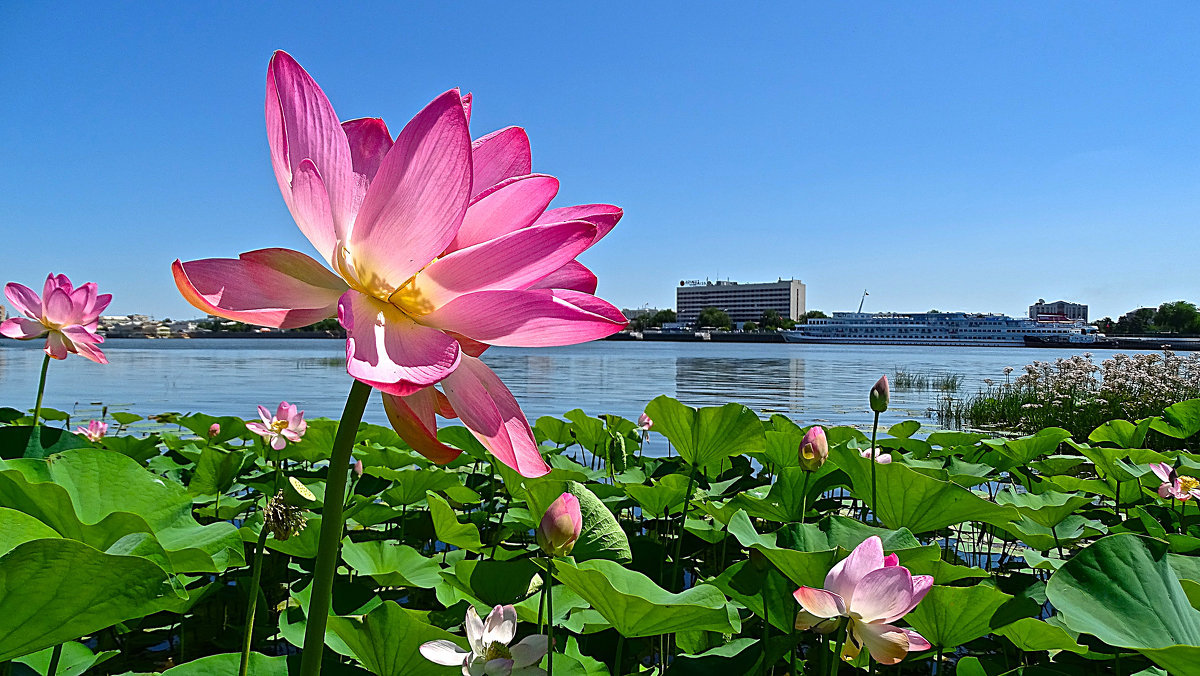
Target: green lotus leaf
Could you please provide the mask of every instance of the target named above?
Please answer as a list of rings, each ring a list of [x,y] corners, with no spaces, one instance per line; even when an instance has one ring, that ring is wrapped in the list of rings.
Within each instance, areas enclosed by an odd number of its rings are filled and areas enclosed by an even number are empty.
[[[689,482],[686,476],[679,474],[669,474],[650,486],[635,484],[628,484],[623,487],[626,492],[639,503],[645,513],[651,516],[663,518],[670,514],[676,514],[681,512],[686,495],[687,486]]]
[[[1067,430],[1056,427],[1043,428],[1033,435],[1012,439],[1006,439],[997,448],[1000,453],[1014,461],[1019,465],[1026,465],[1039,457],[1053,453],[1063,441],[1069,439],[1071,435]]]
[[[900,463],[879,464],[861,457],[858,453],[849,450],[831,454],[830,461],[835,462],[850,478],[855,496],[869,503],[872,491],[871,476],[871,465],[876,464],[878,499],[874,511],[889,528],[906,528],[915,533],[924,533],[967,521],[976,521],[1002,526],[1018,519],[1020,515],[1015,508],[996,504],[959,485],[920,473]]]
[[[770,566],[763,570],[758,570],[751,561],[739,561],[708,582],[761,618],[764,617],[763,588],[766,587],[766,609],[771,625],[784,632],[789,632],[798,608],[797,602],[791,594],[798,588],[795,583]]]
[[[763,458],[772,465],[774,469],[779,470],[788,467],[800,467],[799,448],[804,434],[803,430],[798,428],[794,431],[769,430],[765,432],[765,449],[763,453]]]
[[[241,657],[239,653],[225,653],[205,657],[173,667],[163,672],[161,676],[212,676],[238,673]],[[269,656],[251,651],[248,666],[248,676],[288,676],[287,656]]]
[[[478,553],[483,548],[478,527],[473,524],[465,524],[458,521],[457,515],[445,499],[433,492],[427,492],[427,499],[435,531],[439,540],[445,543],[459,548]]]
[[[1062,617],[1064,625],[1072,631],[1090,634],[1112,646],[1137,650],[1171,673],[1191,673],[1195,664],[1200,663],[1200,611],[1192,608],[1167,557],[1167,544],[1159,540],[1132,534],[1119,534],[1102,538],[1079,552],[1058,569],[1047,584],[1046,596]]]
[[[729,502],[733,506],[744,509],[752,516],[782,522],[801,521],[805,507],[811,509],[818,498],[832,487],[839,485],[845,480],[845,475],[838,471],[838,467],[830,463],[825,463],[815,472],[807,472],[799,467],[787,467],[780,470],[776,482],[771,485],[767,494],[760,497],[761,490],[752,492],[748,490],[737,495]]]
[[[329,459],[332,453],[332,447],[339,423],[338,421],[324,418],[318,418],[307,421],[307,430],[299,442],[288,443],[282,451],[277,451],[259,446],[260,451],[273,460],[277,457],[287,460],[312,464]]]
[[[531,511],[539,523],[546,509],[564,493],[570,493],[578,499],[582,518],[581,534],[570,554],[578,561],[601,558],[624,562],[632,562],[628,537],[608,507],[587,487],[576,481],[562,481],[552,478],[553,473],[546,477],[524,480]]]
[[[43,458],[53,454],[76,448],[90,447],[90,443],[80,436],[63,429],[41,425],[37,426],[27,425],[11,425],[9,426],[0,426],[0,457],[5,459],[26,457]]]
[[[1125,420],[1118,419],[1105,422],[1091,432],[1088,437],[1089,442],[1100,444],[1111,444],[1119,448],[1137,448],[1142,446],[1153,419],[1147,418],[1135,424]]]
[[[48,526],[35,518],[22,512],[4,507],[0,507],[0,555],[7,553],[19,545],[32,540],[60,537],[58,533]]]
[[[1049,491],[1042,494],[1018,493],[1011,486],[997,492],[995,499],[998,504],[1014,506],[1025,517],[1043,526],[1050,528],[1058,524],[1081,507],[1092,502],[1093,498],[1076,494]]]
[[[594,454],[599,453],[602,447],[608,438],[608,434],[605,430],[603,421],[595,417],[587,415],[583,410],[577,408],[565,413],[564,417],[571,422],[570,432],[581,446]]]
[[[540,568],[530,559],[523,559],[503,561],[475,559],[456,563],[452,568],[453,572],[445,571],[441,573],[446,579],[482,605],[481,611],[489,609],[497,605],[513,605],[526,599],[541,586]]]
[[[907,420],[902,422],[894,424],[887,429],[887,434],[893,437],[907,439],[920,430],[921,424],[918,420]]]
[[[187,488],[190,495],[207,495],[220,494],[229,490],[237,477],[248,464],[252,464],[253,454],[247,451],[238,450],[228,451],[211,446],[205,446],[201,451],[193,474]]]
[[[1165,435],[1178,439],[1186,439],[1200,431],[1200,399],[1190,399],[1167,407],[1161,419],[1152,419],[1151,428]]]
[[[645,411],[654,421],[656,430],[668,438],[680,455],[689,465],[701,469],[720,465],[727,458],[742,453],[764,451],[766,442],[762,423],[754,412],[741,404],[732,403],[719,407],[692,408],[664,395],[651,401]]]
[[[457,673],[458,669],[437,665],[424,658],[419,651],[420,645],[428,641],[439,640],[451,641],[465,650],[468,646],[466,640],[428,623],[425,613],[406,609],[391,601],[386,601],[362,617],[329,617],[329,627],[349,648],[357,660],[370,672],[378,676],[436,676]]]
[[[1076,640],[1064,629],[1037,619],[1026,617],[997,629],[995,633],[1007,638],[1019,649],[1025,651],[1043,651],[1064,650],[1081,654],[1087,653],[1087,649],[1079,645]]]
[[[236,438],[257,438],[247,430],[243,419],[231,416],[215,417],[200,413],[195,413],[179,418],[177,422],[201,439],[217,444]],[[216,435],[210,438],[210,431],[213,424],[219,425],[220,429]]]
[[[411,547],[381,540],[354,542],[348,538],[343,541],[341,552],[342,559],[358,574],[370,576],[381,586],[402,587],[413,587],[431,589],[441,581],[439,564],[435,561],[425,557]]]
[[[1070,515],[1052,527],[1046,527],[1027,517],[1006,526],[1006,530],[1025,543],[1041,551],[1049,551],[1058,547],[1072,544],[1081,539],[1105,534],[1108,528],[1100,521],[1086,518],[1080,515]]]
[[[49,460],[19,459],[0,462],[0,503],[33,516],[52,528],[64,537],[82,541],[104,551],[117,540],[132,532],[151,532],[168,554],[174,572],[219,572],[231,567],[245,565],[242,541],[235,526],[226,522],[201,526],[192,515],[192,499],[182,485],[155,475],[124,454],[100,449],[78,449],[53,456]]]
[[[905,620],[935,647],[943,648],[953,648],[988,634],[992,631],[990,622],[998,609],[1013,597],[991,586],[981,584],[968,587],[953,587],[934,585],[913,611],[905,615]]]
[[[104,651],[98,654],[79,642],[70,641],[63,644],[59,663],[55,676],[80,676],[90,668],[106,661],[120,653],[116,650]],[[12,660],[16,664],[22,664],[28,667],[37,674],[48,674],[54,648],[47,649]]]
[[[426,499],[426,493],[430,491],[442,492],[451,487],[461,485],[456,474],[444,471],[427,469],[409,469],[399,470],[383,467],[373,467],[366,470],[368,474],[391,480],[393,484],[379,496],[388,504],[396,507],[415,504]]]
[[[542,440],[550,441],[558,447],[565,448],[577,442],[571,434],[571,423],[551,416],[543,416],[537,419],[533,427],[535,434]]]
[[[708,584],[700,584],[678,594],[668,592],[640,573],[629,569],[614,561],[599,559],[576,564],[561,559],[555,562],[555,577],[584,599],[623,635],[629,638],[652,636],[686,630],[704,630],[735,634],[740,628],[740,621],[736,612],[718,588]]]
[[[126,455],[142,464],[159,455],[160,438],[153,434],[145,437],[123,436],[107,436],[101,439],[100,445],[105,448]]]
[[[78,541],[58,538],[33,540],[19,545],[0,557],[0,661],[22,656],[93,633],[117,623],[154,613],[177,596],[172,590],[167,573],[159,566],[144,558],[106,554]]]

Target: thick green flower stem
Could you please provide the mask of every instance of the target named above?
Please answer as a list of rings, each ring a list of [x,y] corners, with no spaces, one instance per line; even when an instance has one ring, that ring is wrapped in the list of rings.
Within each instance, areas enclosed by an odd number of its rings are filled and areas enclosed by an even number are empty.
[[[545,585],[546,593],[546,604],[547,614],[546,623],[548,652],[547,650],[547,676],[553,676],[553,657],[555,652],[554,633],[555,617],[554,619],[552,586],[553,580],[553,557],[547,557],[547,565]]]
[[[618,637],[613,666],[612,676],[622,676],[622,661],[625,639],[623,634],[618,633]]]
[[[362,416],[371,392],[371,386],[355,380],[351,388],[335,438],[329,462],[323,512],[313,579],[311,600],[307,620],[300,672],[300,676],[316,676],[320,674],[325,642],[325,634],[344,523],[343,510],[350,458]]]
[[[762,637],[761,641],[762,645],[762,657],[760,673],[765,676],[768,668],[768,655],[769,651],[768,647],[770,631],[768,594],[767,585],[769,577],[769,570],[766,576],[765,574],[760,592],[763,605],[763,622]]]
[[[829,676],[837,676],[841,662],[841,654],[849,629],[848,627],[844,627],[838,630],[838,636],[835,648],[830,660],[831,664]]]
[[[674,585],[677,579],[679,582],[679,591],[683,592],[683,580],[679,578],[682,552],[682,545],[685,532],[686,520],[695,486],[696,473],[697,471],[695,466],[691,466],[689,474],[688,484],[683,505],[675,552],[671,584]]]
[[[265,547],[265,541],[270,531],[264,521],[257,542],[253,565],[253,572],[244,627],[244,635],[239,672],[239,676],[247,676],[249,659],[253,638],[253,631],[257,601],[259,596],[263,564],[263,558]]]
[[[63,644],[60,643],[54,647],[47,672],[47,676],[56,676],[63,649]]]
[[[790,676],[798,676],[797,666],[796,662],[798,649],[796,638],[796,631],[795,620],[793,616],[789,629],[791,646],[790,653]]]
[[[50,357],[48,353],[44,358],[41,368],[39,382],[34,411],[34,420],[33,424],[36,428],[40,423],[40,413],[42,406],[44,392],[47,376],[48,366],[50,362]]]
[[[879,515],[877,509],[877,470],[878,460],[877,456],[876,442],[879,418],[879,412],[875,412],[872,433],[870,457],[871,463],[871,482],[872,490],[870,506],[873,518],[878,524],[880,521]]]
[[[800,515],[800,522],[802,525],[805,521],[805,516],[807,509],[807,502],[809,483],[811,476],[811,472],[805,471],[804,476],[804,480],[802,492],[802,509]]]

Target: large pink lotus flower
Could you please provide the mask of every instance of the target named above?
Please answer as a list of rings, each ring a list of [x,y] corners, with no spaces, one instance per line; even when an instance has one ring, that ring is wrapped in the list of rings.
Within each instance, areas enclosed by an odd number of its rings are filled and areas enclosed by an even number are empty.
[[[280,451],[284,449],[288,442],[296,443],[300,441],[307,429],[307,424],[304,418],[304,413],[295,406],[285,401],[278,405],[276,413],[272,415],[267,408],[258,405],[258,410],[262,423],[252,422],[246,424],[247,429],[265,439],[273,449]]]
[[[104,337],[96,333],[100,314],[111,302],[111,294],[97,294],[97,284],[89,282],[75,289],[67,276],[50,274],[47,278],[41,298],[34,290],[18,283],[8,283],[5,288],[5,295],[16,310],[26,317],[13,317],[0,324],[0,334],[14,339],[29,340],[46,335],[45,353],[54,359],[65,359],[69,353],[75,353],[97,363],[107,364],[107,357],[95,346],[104,342]]]
[[[86,427],[81,426],[76,428],[75,433],[83,436],[92,442],[98,442],[107,434],[108,428],[108,424],[104,422],[92,419]]]
[[[1155,475],[1163,482],[1156,490],[1161,498],[1172,498],[1184,501],[1194,498],[1200,499],[1200,481],[1193,477],[1184,475],[1179,475],[1175,469],[1166,463],[1154,463],[1150,466]]]
[[[914,630],[891,625],[915,608],[932,586],[933,578],[927,575],[913,575],[899,563],[896,554],[884,556],[880,537],[873,536],[865,540],[827,574],[823,590],[801,586],[794,594],[802,609],[796,616],[796,629],[833,630],[842,618],[847,618],[847,636],[843,656],[849,659],[856,657],[864,645],[877,662],[890,665],[900,662],[909,651],[930,649],[929,642]]]
[[[595,297],[596,277],[574,259],[610,231],[621,217],[621,209],[600,204],[547,209],[559,186],[555,177],[532,173],[526,132],[512,126],[471,141],[468,126],[471,98],[451,89],[431,102],[394,139],[381,119],[365,118],[340,123],[331,104],[312,78],[286,52],[275,53],[267,77],[266,119],[273,167],[285,201],[300,228],[333,272],[303,253],[285,249],[263,249],[242,254],[238,259],[208,259],[172,265],[177,287],[193,305],[212,314],[257,325],[286,328],[304,326],[336,315],[347,331],[347,369],[350,375],[381,390],[392,402],[393,419],[406,418],[396,429],[410,444],[439,462],[455,454],[441,446],[429,452],[428,429],[436,430],[433,411],[456,414],[499,459],[529,477],[549,472],[512,394],[477,357],[489,346],[557,346],[598,339],[621,330],[628,322],[616,307]],[[445,396],[430,387],[442,382]]]

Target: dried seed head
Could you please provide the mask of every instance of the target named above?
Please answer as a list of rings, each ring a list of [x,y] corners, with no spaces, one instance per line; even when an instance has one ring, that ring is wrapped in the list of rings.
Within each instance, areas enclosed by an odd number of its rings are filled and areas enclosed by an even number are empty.
[[[284,541],[303,530],[307,524],[303,509],[286,503],[282,488],[267,504],[264,510],[264,525],[277,540]]]

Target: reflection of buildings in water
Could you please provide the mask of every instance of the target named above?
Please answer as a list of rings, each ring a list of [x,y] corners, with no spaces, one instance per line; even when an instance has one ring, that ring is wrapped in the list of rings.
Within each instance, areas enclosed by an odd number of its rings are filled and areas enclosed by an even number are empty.
[[[800,413],[804,408],[805,382],[805,360],[801,358],[742,359],[738,358],[679,358],[675,360],[676,398],[689,405],[700,406],[720,405],[733,401],[744,404],[757,411]]]

